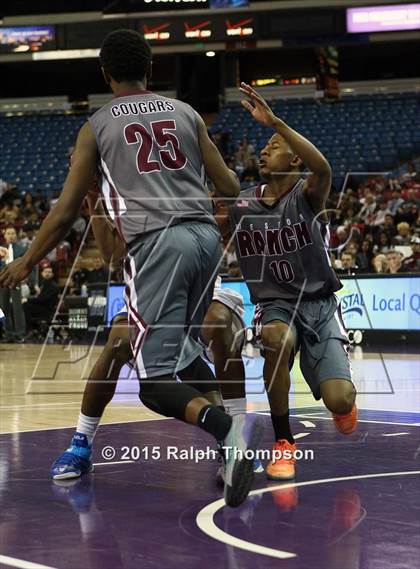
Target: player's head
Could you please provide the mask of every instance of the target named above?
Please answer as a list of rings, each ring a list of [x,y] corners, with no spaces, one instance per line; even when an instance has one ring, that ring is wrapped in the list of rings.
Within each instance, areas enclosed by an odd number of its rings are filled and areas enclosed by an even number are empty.
[[[151,75],[152,61],[152,54],[151,49],[148,43],[141,34],[135,31],[126,29],[122,29],[111,32],[105,39],[100,50],[99,57],[105,79],[108,84],[113,88],[113,83],[130,83],[141,82],[145,84]]]
[[[260,160],[259,167],[261,176],[268,180],[274,176],[286,175],[294,172],[299,173],[302,163],[301,159],[292,151],[289,145],[283,137],[276,133],[268,141],[266,145],[262,150],[260,154]]]
[[[7,244],[15,243],[17,239],[17,234],[15,228],[12,226],[8,226],[4,231],[4,238]]]

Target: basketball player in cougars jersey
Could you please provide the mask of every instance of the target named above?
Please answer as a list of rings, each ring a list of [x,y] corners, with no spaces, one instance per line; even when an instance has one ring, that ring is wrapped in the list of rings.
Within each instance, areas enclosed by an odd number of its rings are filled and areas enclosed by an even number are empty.
[[[248,98],[241,103],[261,125],[272,128],[275,132],[261,152],[260,172],[266,183],[242,191],[230,209],[231,223],[239,263],[256,308],[254,320],[259,331],[265,359],[264,376],[276,441],[274,447],[282,458],[269,463],[266,473],[270,479],[292,479],[295,475],[294,457],[295,444],[289,423],[288,397],[290,386],[289,364],[299,346],[301,370],[316,399],[321,399],[329,410],[339,431],[348,434],[355,430],[357,423],[356,395],[347,351],[348,341],[334,293],[342,286],[331,266],[328,253],[328,218],[325,212],[326,202],[331,187],[331,169],[325,157],[306,139],[288,126],[274,114],[264,99],[247,84],[242,83],[240,90]],[[304,180],[300,172],[302,164],[311,172]]]
[[[93,468],[92,455],[93,440],[105,409],[114,396],[120,373],[125,364],[132,365],[132,354],[130,345],[127,310],[124,306],[113,318],[108,340],[90,373],[84,392],[76,429],[68,449],[55,460],[51,468],[51,477],[56,480],[65,480],[79,477],[84,474],[91,472]],[[216,378],[223,396],[223,401],[215,383],[213,391],[205,394],[206,398],[217,406],[222,404],[233,415],[246,412],[245,383],[245,373],[241,353],[245,338],[246,325],[243,320],[244,308],[243,298],[236,291],[221,287],[218,277],[210,306],[207,312],[201,331],[201,340],[204,344],[206,357],[216,366]],[[87,195],[87,202],[91,219],[91,225],[98,248],[105,263],[113,268],[121,264],[125,255],[125,247],[105,209],[96,183]],[[86,437],[91,453],[83,457],[74,452],[75,442],[79,437]],[[264,472],[260,460],[254,460],[254,473]],[[221,481],[224,468],[220,467],[217,474],[217,482]]]
[[[75,148],[72,167],[66,179],[60,198],[43,223],[35,240],[24,256],[10,264],[0,274],[0,287],[14,287],[30,273],[31,269],[68,233],[99,167],[102,175],[102,188],[108,210],[113,210],[118,231],[126,244],[125,279],[127,286],[126,302],[129,315],[131,347],[141,385],[141,401],[157,412],[200,427],[226,446],[237,450],[227,455],[224,497],[229,506],[238,506],[245,500],[253,480],[253,455],[262,437],[263,425],[259,416],[242,414],[232,417],[203,396],[213,389],[215,377],[201,357],[202,348],[198,342],[199,331],[211,300],[220,257],[220,235],[212,213],[212,204],[206,190],[204,176],[206,172],[220,196],[235,197],[240,191],[236,174],[228,169],[216,147],[210,140],[204,122],[187,103],[154,94],[146,89],[152,66],[151,48],[140,33],[130,30],[117,30],[106,36],[100,51],[100,61],[104,77],[116,97],[96,112],[80,130]],[[74,448],[82,457],[89,452],[86,437],[79,437]]]

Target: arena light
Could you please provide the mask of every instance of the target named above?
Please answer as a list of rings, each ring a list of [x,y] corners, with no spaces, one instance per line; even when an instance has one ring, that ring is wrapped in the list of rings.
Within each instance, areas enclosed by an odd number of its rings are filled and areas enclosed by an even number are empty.
[[[207,57],[215,57],[216,54],[215,51],[207,51],[206,54]]]
[[[398,5],[391,5],[350,8],[346,10],[347,26],[347,33],[353,33],[382,32],[404,30],[413,30],[420,29],[420,4],[402,4]]]

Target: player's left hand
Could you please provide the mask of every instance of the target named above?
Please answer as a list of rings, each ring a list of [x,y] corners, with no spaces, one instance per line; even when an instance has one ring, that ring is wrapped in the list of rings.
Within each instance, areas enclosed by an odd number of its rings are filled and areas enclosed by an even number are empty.
[[[251,99],[251,102],[247,100],[242,100],[241,102],[242,106],[250,112],[254,119],[265,126],[273,128],[279,120],[275,115],[270,107],[263,97],[258,94],[251,86],[243,82],[242,82],[239,91]]]
[[[0,288],[8,288],[13,289],[29,275],[32,269],[25,263],[24,257],[20,257],[6,266],[0,273]]]

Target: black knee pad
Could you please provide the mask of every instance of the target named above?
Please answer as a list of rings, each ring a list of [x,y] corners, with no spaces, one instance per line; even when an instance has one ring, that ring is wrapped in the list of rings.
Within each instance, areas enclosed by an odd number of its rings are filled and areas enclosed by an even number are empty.
[[[186,384],[200,392],[201,394],[205,394],[220,390],[215,377],[210,367],[205,363],[203,359],[199,356],[186,368],[177,373],[184,384]]]
[[[164,416],[170,417],[174,417],[181,420],[185,420],[185,409],[190,401],[200,395],[196,390],[192,389],[189,385],[178,382],[171,376],[166,376],[141,382],[141,388],[139,396],[144,405],[153,411]]]

